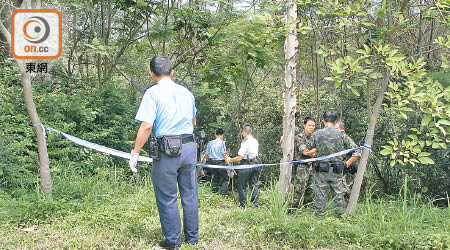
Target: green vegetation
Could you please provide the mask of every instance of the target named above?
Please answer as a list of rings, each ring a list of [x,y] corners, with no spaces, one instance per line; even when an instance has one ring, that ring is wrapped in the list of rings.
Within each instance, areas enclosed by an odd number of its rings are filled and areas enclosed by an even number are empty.
[[[200,209],[200,240],[197,246],[183,245],[183,249],[297,249],[301,248],[356,249],[450,249],[450,208],[437,208],[429,201],[406,193],[398,198],[372,199],[370,194],[354,214],[349,217],[339,218],[330,211],[326,216],[316,217],[307,206],[288,214],[286,207],[279,203],[275,189],[268,187],[263,188],[260,208],[240,209],[233,197],[237,195],[231,192],[225,197],[211,193],[208,184],[201,184],[199,191]],[[77,175],[55,175],[55,199],[51,201],[44,201],[41,193],[35,192],[19,198],[12,198],[6,193],[0,194],[0,205],[3,209],[0,214],[0,248],[18,248],[53,249],[57,248],[82,249],[157,249],[158,241],[164,238],[160,230],[159,219],[152,186],[147,176],[139,175],[130,179],[124,175],[114,175],[114,171],[110,171],[109,175],[102,177],[81,177]],[[22,232],[23,228],[33,227],[37,229],[32,232]]]
[[[175,68],[175,79],[189,88],[195,96],[198,110],[198,126],[195,133],[205,130],[209,141],[217,127],[224,128],[228,148],[233,156],[237,152],[241,138],[238,127],[245,122],[251,123],[260,144],[260,157],[267,163],[279,162],[282,156],[279,140],[283,130],[284,41],[288,33],[284,18],[287,7],[284,1],[259,0],[247,1],[234,0],[220,1],[209,0],[135,1],[110,0],[96,1],[74,0],[42,1],[42,8],[55,8],[63,11],[63,53],[60,59],[49,61],[49,73],[29,76],[27,83],[21,76],[18,64],[11,56],[6,36],[11,12],[23,3],[41,1],[1,0],[0,22],[5,27],[0,34],[0,248],[132,249],[155,248],[162,237],[150,176],[151,165],[140,163],[138,176],[131,174],[125,161],[79,147],[49,131],[46,138],[49,166],[40,166],[36,135],[26,108],[23,83],[30,85],[36,112],[43,124],[92,142],[127,152],[132,148],[138,124],[133,120],[144,90],[150,83],[148,62],[154,55],[169,55]],[[323,217],[315,217],[307,206],[292,213],[273,187],[281,172],[277,167],[263,168],[261,172],[262,196],[260,208],[239,209],[232,195],[225,198],[211,194],[206,184],[200,185],[200,242],[198,246],[183,246],[184,249],[295,249],[303,248],[350,249],[450,249],[450,167],[449,129],[450,125],[450,49],[450,0],[315,1],[297,0],[297,37],[298,41],[296,96],[299,117],[295,122],[300,133],[302,117],[311,115],[318,120],[325,109],[335,108],[346,125],[346,131],[356,142],[365,139],[378,95],[383,97],[373,136],[372,150],[362,184],[358,208],[351,216],[340,218],[331,213]],[[54,200],[44,200],[41,174],[46,167],[50,168]],[[38,228],[33,232],[21,231],[32,226]]]

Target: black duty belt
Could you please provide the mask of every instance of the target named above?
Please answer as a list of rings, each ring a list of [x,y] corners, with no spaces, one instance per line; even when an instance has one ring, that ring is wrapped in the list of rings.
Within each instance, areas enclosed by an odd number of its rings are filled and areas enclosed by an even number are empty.
[[[190,135],[184,135],[180,136],[182,137],[182,144],[186,144],[192,142],[194,142],[194,137],[191,133]]]
[[[240,161],[241,165],[249,164],[250,165],[256,164],[259,163],[255,161],[257,161],[256,159],[258,158],[253,158],[255,159],[244,159]]]
[[[223,160],[214,160],[209,159],[206,163],[208,164],[215,165],[224,165],[225,163],[225,161]]]

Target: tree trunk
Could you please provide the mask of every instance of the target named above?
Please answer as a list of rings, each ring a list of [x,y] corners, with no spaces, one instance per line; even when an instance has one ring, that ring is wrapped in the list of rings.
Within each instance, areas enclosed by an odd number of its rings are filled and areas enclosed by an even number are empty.
[[[372,112],[371,113],[365,140],[366,144],[372,145],[377,119],[382,108],[382,104],[389,81],[389,71],[390,70],[386,69],[385,75]],[[369,150],[363,149],[362,156],[359,164],[358,169],[352,189],[350,199],[345,212],[348,214],[352,213],[352,211],[356,210],[357,202],[360,192],[361,187],[369,156]]]
[[[29,115],[33,125],[35,133],[37,137],[38,147],[38,152],[40,164],[40,173],[41,181],[40,179],[41,188],[43,192],[45,199],[52,199],[52,184],[51,173],[49,167],[49,161],[47,149],[46,140],[43,134],[43,128],[33,100],[31,82],[31,75],[26,73],[23,61],[16,60],[22,77],[22,84],[24,92],[24,97],[27,111]],[[6,28],[0,20],[0,32],[3,34],[7,41],[9,46],[11,46],[11,34]],[[40,1],[37,1],[36,5],[40,7]]]
[[[295,119],[296,105],[296,74],[297,52],[298,45],[296,23],[295,25],[295,20],[297,20],[297,5],[295,0],[288,0],[287,3],[286,24],[290,25],[290,31],[285,40],[285,82],[283,98],[284,96],[284,108],[285,114],[283,120],[283,155],[282,162],[293,161],[294,147]],[[281,164],[280,169],[280,185],[279,185],[281,193],[285,195],[288,193],[290,185],[292,170],[292,164]]]
[[[22,84],[24,92],[24,97],[27,111],[29,115],[32,122],[35,133],[37,137],[38,147],[38,153],[39,157],[40,167],[41,188],[43,192],[46,199],[52,199],[52,184],[51,173],[49,167],[49,160],[46,142],[43,132],[43,128],[41,125],[40,119],[35,106],[32,94],[31,78],[30,74],[22,72]]]

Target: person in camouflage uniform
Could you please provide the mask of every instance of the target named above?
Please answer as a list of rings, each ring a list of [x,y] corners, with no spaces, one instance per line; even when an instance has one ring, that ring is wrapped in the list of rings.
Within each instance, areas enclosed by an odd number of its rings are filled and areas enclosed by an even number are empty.
[[[293,177],[294,190],[292,207],[298,207],[301,202],[302,204],[304,200],[308,202],[310,196],[307,190],[310,183],[310,180],[312,168],[312,163],[305,163],[303,164],[297,164],[294,166]],[[296,145],[295,150],[295,160],[302,160],[311,158],[315,155],[316,149],[310,150],[306,150],[306,143],[310,138],[315,129],[315,119],[309,116],[304,118],[303,124],[304,128],[304,133],[298,134],[295,138]]]
[[[344,168],[349,166],[359,158],[356,154],[344,163],[344,159],[345,155],[335,157],[315,162],[313,169],[313,177],[314,183],[313,187],[314,199],[314,205],[313,209],[316,215],[322,215],[326,206],[328,193],[330,186],[335,195],[334,199],[338,214],[343,214],[345,187],[343,173]],[[324,128],[315,132],[307,143],[306,148],[310,150],[316,148],[316,156],[319,157],[325,156],[351,148],[358,147],[350,139],[347,135],[335,129],[335,123],[337,119],[337,112],[333,110],[330,110],[325,112],[323,116]]]
[[[345,169],[344,174],[344,179],[345,183],[346,191],[345,195],[344,195],[346,203],[348,203],[348,201],[354,181],[356,172],[357,172],[358,167],[356,163],[357,162],[353,162],[349,167]],[[345,126],[344,122],[340,121],[337,121],[335,125],[336,130],[340,131],[345,134]],[[350,159],[353,154],[351,153],[350,153],[346,155],[344,160],[346,161],[346,160]],[[358,151],[355,152],[355,155],[361,157],[361,153],[359,149]],[[350,140],[354,143],[352,139],[349,137]]]

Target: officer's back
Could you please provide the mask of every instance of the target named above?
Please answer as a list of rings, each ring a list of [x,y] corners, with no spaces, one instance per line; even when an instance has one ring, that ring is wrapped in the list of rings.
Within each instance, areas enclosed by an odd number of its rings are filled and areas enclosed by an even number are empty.
[[[150,88],[145,92],[144,99],[150,99],[155,101],[153,102],[145,102],[140,105],[147,105],[146,109],[154,110],[156,115],[154,125],[155,136],[159,137],[163,135],[189,134],[192,133],[192,124],[193,114],[195,114],[195,110],[193,110],[193,105],[185,105],[192,103],[194,98],[191,92],[190,92],[184,87],[174,82],[170,79],[163,79]],[[145,119],[151,119],[152,117],[147,118],[144,116],[139,118],[140,120],[145,121]]]
[[[183,222],[185,241],[190,244],[196,244],[198,240],[198,196],[196,172],[196,161],[197,149],[193,135],[196,111],[194,97],[186,88],[173,82],[171,79],[174,73],[170,60],[166,57],[154,57],[150,63],[150,74],[153,80],[157,83],[147,89],[135,118],[142,122],[137,134],[134,148],[131,153],[130,168],[135,172],[137,171],[135,167],[140,150],[148,138],[152,130],[160,146],[152,147],[154,151],[151,176],[160,218],[161,226],[165,239],[159,245],[166,249],[178,249],[181,245],[181,222],[177,203],[178,189],[181,197],[183,209]]]

